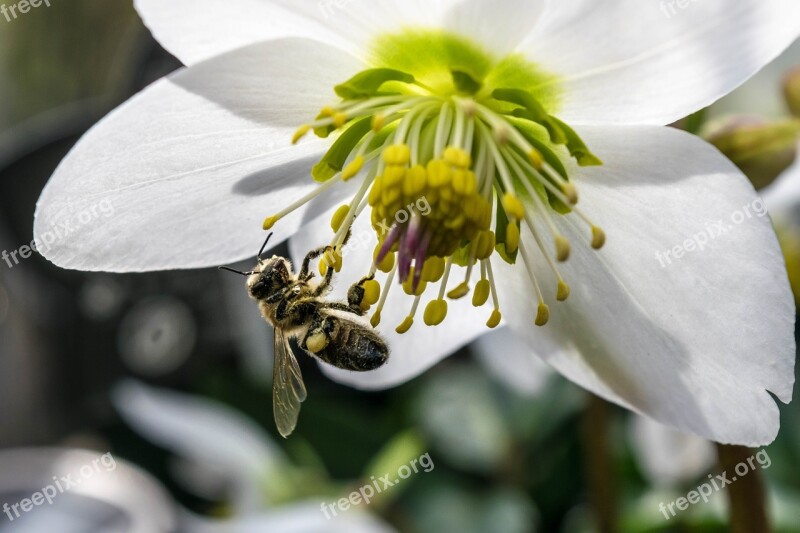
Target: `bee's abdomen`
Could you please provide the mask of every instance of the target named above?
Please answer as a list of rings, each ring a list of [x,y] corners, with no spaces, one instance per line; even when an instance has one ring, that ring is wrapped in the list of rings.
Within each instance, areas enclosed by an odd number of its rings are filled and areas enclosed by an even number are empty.
[[[327,347],[316,355],[322,360],[339,368],[354,371],[369,371],[377,369],[387,361],[389,354],[388,347],[381,338],[366,328],[350,325],[346,325],[339,321],[332,334],[332,340]]]

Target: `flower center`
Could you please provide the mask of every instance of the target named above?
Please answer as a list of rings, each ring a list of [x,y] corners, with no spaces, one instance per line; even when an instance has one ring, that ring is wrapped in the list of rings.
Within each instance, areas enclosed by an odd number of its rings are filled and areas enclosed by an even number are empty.
[[[410,313],[396,331],[403,334],[411,328],[427,283],[440,283],[438,297],[427,304],[423,321],[428,325],[440,325],[447,313],[447,300],[467,296],[475,270],[481,274],[471,298],[474,306],[483,306],[491,296],[494,308],[486,326],[497,327],[502,317],[492,269],[493,256],[512,264],[521,258],[533,284],[539,304],[535,324],[542,326],[549,320],[549,309],[532,261],[534,251],[542,255],[557,281],[556,300],[565,301],[570,289],[556,267],[570,256],[570,244],[559,230],[562,217],[574,216],[587,225],[588,244],[598,250],[605,242],[605,234],[577,207],[578,193],[561,159],[573,157],[580,166],[602,165],[572,128],[549,113],[556,104],[552,80],[515,55],[497,62],[464,39],[435,32],[413,32],[384,38],[376,49],[376,68],[365,70],[334,89],[341,101],[322,110],[315,121],[301,127],[294,136],[295,143],[311,131],[322,138],[339,132],[329,151],[312,170],[313,177],[322,184],[313,192],[265,221],[264,228],[269,229],[281,218],[338,183],[360,178],[361,185],[351,202],[338,208],[332,220],[334,253],[323,259],[319,269],[342,268],[341,252],[354,222],[368,207],[379,243],[366,279],[372,282],[378,271],[388,274],[383,291],[365,304],[378,304],[370,322],[376,327],[395,276],[414,299]],[[453,264],[466,267],[466,279],[447,293],[447,286]],[[530,232],[537,249],[527,249],[520,238],[522,232]]]

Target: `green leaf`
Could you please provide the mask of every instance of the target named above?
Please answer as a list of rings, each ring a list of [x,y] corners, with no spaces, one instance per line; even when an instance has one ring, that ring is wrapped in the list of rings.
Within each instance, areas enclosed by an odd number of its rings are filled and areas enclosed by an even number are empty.
[[[413,75],[398,70],[386,68],[377,68],[375,69],[369,69],[361,72],[343,84],[337,85],[334,89],[337,95],[344,99],[363,99],[372,97],[376,95],[383,84],[392,81],[402,82],[410,84],[416,81]]]
[[[314,166],[311,173],[315,180],[319,182],[325,182],[334,177],[337,173],[341,172],[350,154],[361,139],[371,130],[372,124],[372,117],[366,117],[352,124],[341,134],[318,164]]]

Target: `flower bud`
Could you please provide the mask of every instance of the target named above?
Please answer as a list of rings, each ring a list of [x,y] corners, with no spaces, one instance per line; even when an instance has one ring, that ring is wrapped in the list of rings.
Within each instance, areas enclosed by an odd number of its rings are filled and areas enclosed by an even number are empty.
[[[800,122],[794,120],[771,122],[751,117],[729,117],[718,123],[711,124],[703,134],[704,138],[716,147],[738,167],[752,182],[756,189],[761,189],[771,184],[775,179],[792,165],[797,155],[797,144],[800,137]]]

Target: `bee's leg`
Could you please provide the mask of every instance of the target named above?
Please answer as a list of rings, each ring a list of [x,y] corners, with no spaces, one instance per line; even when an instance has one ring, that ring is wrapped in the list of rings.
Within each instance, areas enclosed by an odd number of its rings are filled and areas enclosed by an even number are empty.
[[[365,282],[370,281],[374,279],[374,275],[363,278],[349,288],[348,293],[348,304],[353,311],[363,315],[363,311],[361,307],[366,292],[363,286]]]
[[[323,318],[318,314],[316,314],[301,345],[305,349],[313,354],[317,354],[324,350],[330,343],[334,328],[334,321],[328,317]]]
[[[310,265],[312,260],[325,254],[333,250],[331,246],[325,246],[311,251],[304,257],[300,272],[298,275],[299,279],[303,281],[308,281],[313,277],[313,273],[310,270]]]
[[[345,312],[355,314],[359,316],[363,316],[364,312],[359,306],[354,307],[350,305],[342,303],[336,302],[326,302],[319,307],[326,309]]]

